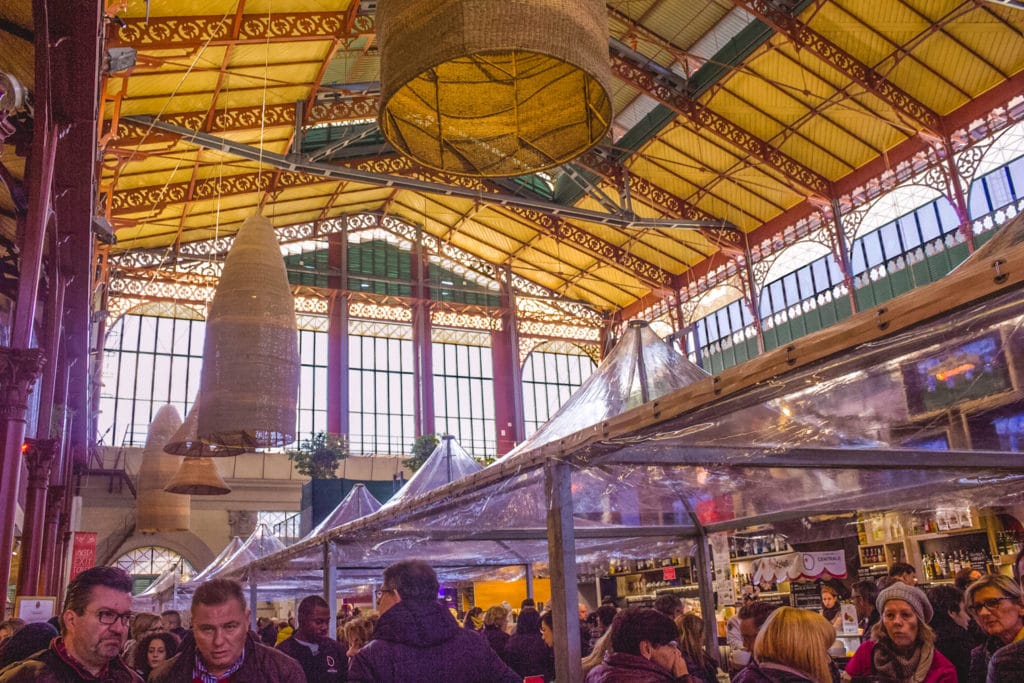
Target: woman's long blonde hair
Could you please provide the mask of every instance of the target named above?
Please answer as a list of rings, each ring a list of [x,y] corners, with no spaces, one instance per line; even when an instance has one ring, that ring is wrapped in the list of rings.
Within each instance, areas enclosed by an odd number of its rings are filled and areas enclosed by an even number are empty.
[[[831,683],[832,679],[828,649],[836,639],[835,630],[829,622],[818,613],[791,607],[780,607],[772,612],[760,630],[754,643],[753,656],[758,663],[772,662],[794,668],[805,673],[817,683]]]

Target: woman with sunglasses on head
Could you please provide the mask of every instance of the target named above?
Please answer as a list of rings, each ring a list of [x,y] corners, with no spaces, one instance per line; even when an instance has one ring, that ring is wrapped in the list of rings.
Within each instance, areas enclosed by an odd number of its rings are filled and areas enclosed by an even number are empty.
[[[901,582],[896,582],[879,593],[875,604],[882,618],[872,629],[871,638],[860,645],[853,657],[847,664],[843,680],[862,681],[892,681],[896,683],[957,683],[957,675],[953,664],[934,648],[935,634],[929,625],[933,615],[933,609],[925,594],[919,589]]]
[[[989,574],[968,586],[965,596],[967,610],[986,634],[987,640],[972,651],[970,670],[968,676],[968,683],[985,683],[989,660],[996,650],[1024,638],[1024,604],[1021,587],[1008,577]]]

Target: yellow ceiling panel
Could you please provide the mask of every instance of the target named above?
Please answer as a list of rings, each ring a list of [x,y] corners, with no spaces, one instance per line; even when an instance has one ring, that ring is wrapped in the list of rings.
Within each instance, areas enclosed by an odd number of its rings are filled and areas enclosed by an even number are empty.
[[[251,43],[239,44],[232,47],[228,66],[233,71],[251,71],[265,68],[267,64],[273,72],[276,64],[298,64],[304,62],[314,63],[319,67],[332,49],[333,41],[328,39],[322,40],[306,40],[293,42],[268,44],[262,43]]]

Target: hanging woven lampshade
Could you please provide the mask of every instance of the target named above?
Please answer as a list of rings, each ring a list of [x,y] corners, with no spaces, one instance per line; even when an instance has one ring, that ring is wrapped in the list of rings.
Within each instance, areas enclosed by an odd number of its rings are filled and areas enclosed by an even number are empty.
[[[184,421],[168,442],[164,446],[164,451],[172,454],[195,457],[221,457],[236,456],[245,453],[246,449],[205,442],[197,437],[198,420],[197,403],[193,403]]]
[[[486,177],[518,175],[555,166],[582,154],[604,137],[613,118],[606,3],[593,0],[391,0],[379,3],[375,20],[380,44],[381,96],[380,129],[396,148],[427,166],[450,173]]]
[[[220,475],[213,459],[205,457],[184,457],[177,472],[164,489],[167,493],[176,494],[201,495],[224,495],[232,491]]]
[[[198,414],[197,438],[204,442],[239,448],[280,447],[295,439],[299,365],[294,301],[288,282],[283,258],[270,221],[262,216],[252,216],[245,220],[227,257],[207,318],[202,371],[196,410]]]
[[[190,525],[190,500],[185,497],[172,495],[164,491],[164,487],[178,469],[178,458],[164,452],[163,446],[181,425],[181,419],[177,409],[169,405],[164,405],[157,412],[149,429],[140,467],[137,484],[137,503],[136,528],[141,533],[188,530]]]

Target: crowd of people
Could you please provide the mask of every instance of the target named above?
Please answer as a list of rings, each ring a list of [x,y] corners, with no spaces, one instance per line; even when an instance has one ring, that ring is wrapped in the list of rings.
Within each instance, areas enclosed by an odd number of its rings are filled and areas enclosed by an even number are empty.
[[[360,613],[346,604],[333,625],[328,602],[314,594],[299,601],[296,617],[280,623],[262,617],[251,631],[250,612],[240,583],[218,578],[199,585],[191,600],[191,629],[183,629],[179,612],[131,613],[131,577],[116,567],[94,567],[79,574],[68,585],[61,614],[49,622],[26,624],[18,618],[0,622],[0,683],[100,681],[104,683],[327,683],[354,682],[547,683],[555,680],[555,619],[551,611],[539,611],[532,599],[524,600],[515,616],[507,605],[471,609],[460,621],[439,599],[436,572],[422,560],[405,560],[385,569],[375,613]],[[769,604],[750,595],[728,627],[730,645],[748,655],[721,663],[704,648],[705,624],[673,595],[660,595],[652,608],[619,609],[609,602],[590,614],[585,605],[579,605],[581,664],[586,683],[713,683],[728,675],[734,683],[1005,683],[1024,682],[1024,551],[1016,559],[1013,579],[965,568],[951,585],[919,590],[913,566],[899,563],[877,581],[857,581],[851,589],[823,583],[821,612]],[[863,628],[862,642],[841,670],[836,664],[835,650],[839,601],[849,597]]]

